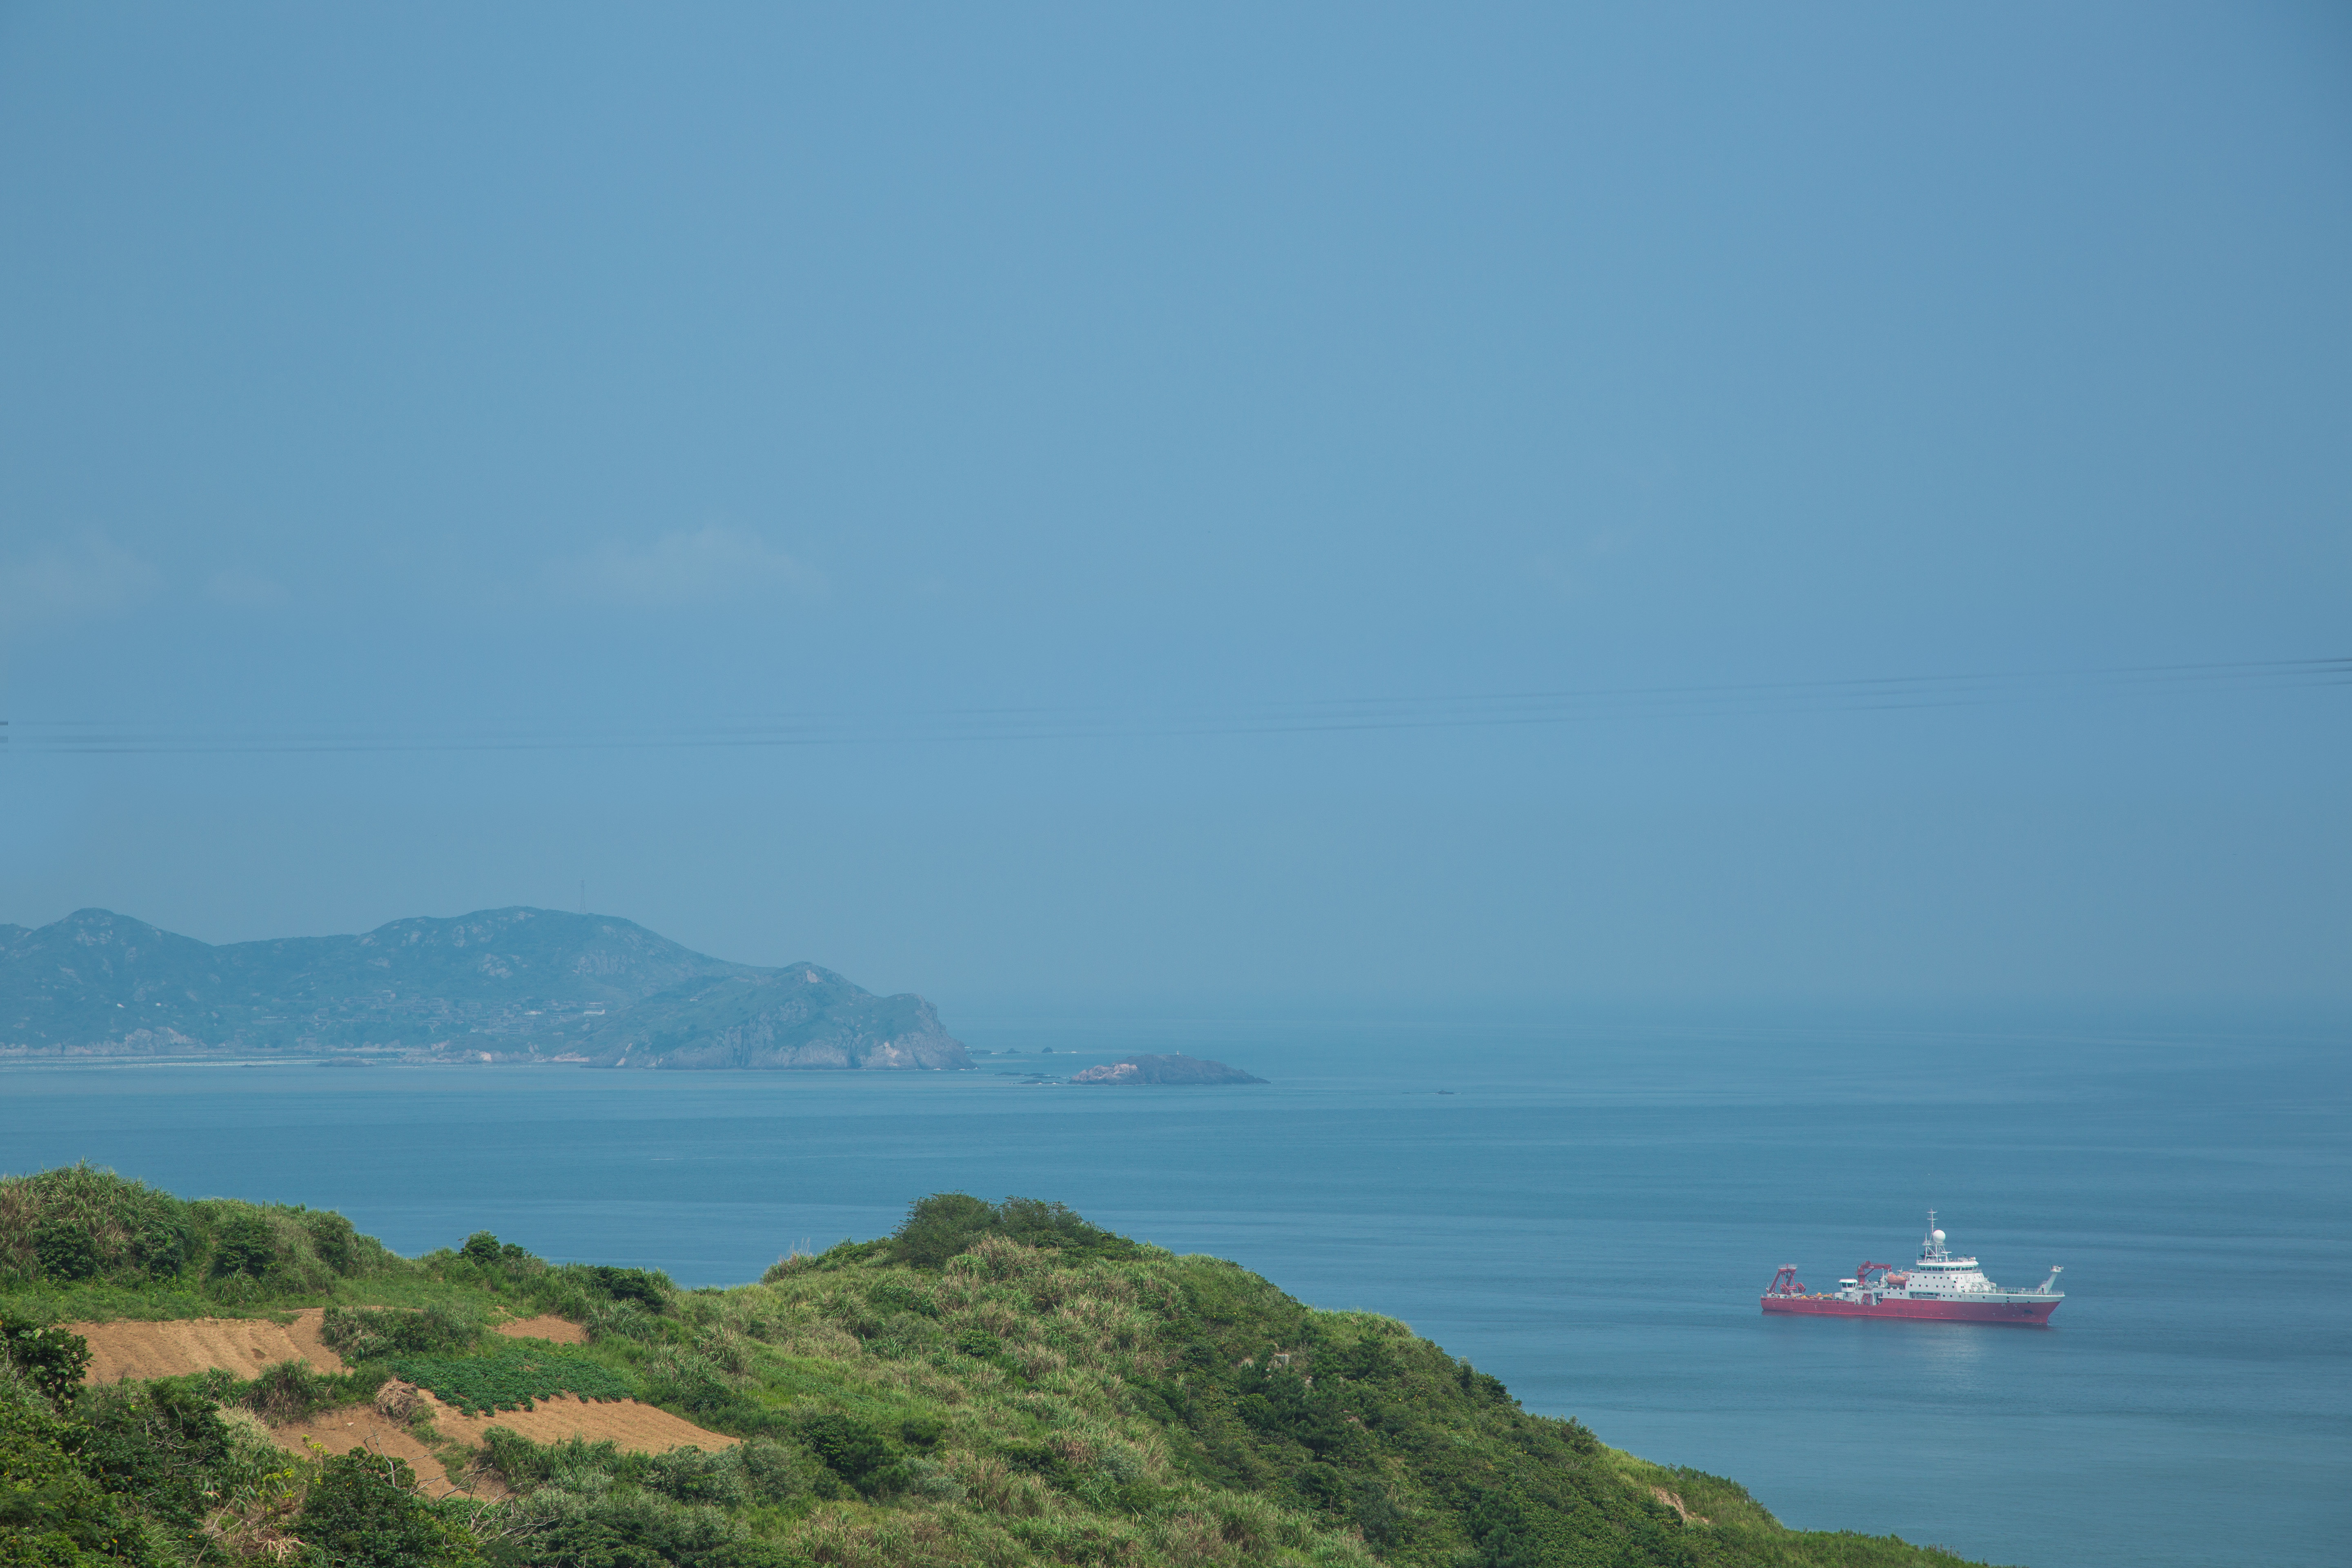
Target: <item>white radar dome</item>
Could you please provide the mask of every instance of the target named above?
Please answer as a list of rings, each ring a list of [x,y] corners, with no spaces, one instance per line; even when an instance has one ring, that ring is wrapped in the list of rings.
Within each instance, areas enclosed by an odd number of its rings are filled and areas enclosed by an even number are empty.
[[[1930,1232],[1930,1241],[1940,1244],[1946,1240],[1946,1233],[1940,1229],[1937,1229]]]

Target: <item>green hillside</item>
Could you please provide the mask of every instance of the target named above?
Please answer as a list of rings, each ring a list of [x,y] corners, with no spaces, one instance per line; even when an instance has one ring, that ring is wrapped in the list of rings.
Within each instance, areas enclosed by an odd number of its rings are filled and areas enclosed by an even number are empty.
[[[220,1201],[192,1204],[79,1166],[0,1182],[0,1306],[13,1367],[0,1372],[0,1566],[168,1568],[262,1559],[320,1568],[788,1568],[794,1564],[1409,1564],[1467,1568],[1576,1564],[1952,1565],[1961,1560],[1891,1538],[1786,1531],[1734,1481],[1648,1463],[1607,1447],[1579,1423],[1528,1414],[1499,1383],[1387,1318],[1307,1309],[1266,1280],[1214,1258],[1177,1256],[1099,1230],[1059,1205],[943,1194],[919,1202],[896,1235],[782,1261],[755,1285],[684,1292],[646,1271],[549,1265],[486,1234],[418,1259],[398,1258],[331,1214]],[[393,1465],[362,1453],[296,1458],[259,1442],[250,1411],[282,1416],[369,1397],[396,1374],[471,1409],[514,1408],[562,1388],[597,1398],[626,1394],[745,1442],[719,1453],[623,1454],[608,1445],[538,1446],[495,1426],[480,1451],[440,1450],[445,1464],[494,1468],[513,1494],[499,1504],[424,1498]],[[79,1388],[73,1342],[42,1326],[68,1321],[249,1313],[326,1304],[326,1333],[357,1370],[328,1379],[291,1363],[242,1384],[223,1373],[107,1389]],[[483,1330],[502,1317],[552,1310],[588,1326],[591,1343],[562,1353],[527,1352]]]

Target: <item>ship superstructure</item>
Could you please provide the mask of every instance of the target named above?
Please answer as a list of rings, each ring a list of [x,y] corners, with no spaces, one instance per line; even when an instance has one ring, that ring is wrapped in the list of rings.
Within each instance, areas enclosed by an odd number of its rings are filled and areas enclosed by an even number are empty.
[[[1935,1211],[1929,1210],[1927,1229],[1916,1261],[1907,1267],[1865,1261],[1831,1294],[1813,1293],[1796,1279],[1796,1266],[1781,1267],[1761,1300],[1766,1313],[1874,1317],[2043,1325],[2064,1297],[2055,1287],[2063,1267],[2053,1266],[2043,1283],[2029,1290],[2006,1290],[1987,1278],[1974,1257],[1956,1256],[1948,1250],[1946,1232],[1937,1226]]]

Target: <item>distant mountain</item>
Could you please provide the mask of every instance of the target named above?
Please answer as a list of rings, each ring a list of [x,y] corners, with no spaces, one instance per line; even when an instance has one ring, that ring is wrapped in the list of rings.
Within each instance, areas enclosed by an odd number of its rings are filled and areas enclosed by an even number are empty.
[[[83,910],[41,929],[0,925],[0,1058],[58,1054],[126,1056],[327,1050],[421,1059],[571,1062],[616,1067],[967,1068],[972,1065],[928,1003],[914,995],[876,996],[831,972],[804,963],[773,970],[710,959],[625,920],[518,907],[455,918],[399,920],[364,934],[209,945],[104,910]]]

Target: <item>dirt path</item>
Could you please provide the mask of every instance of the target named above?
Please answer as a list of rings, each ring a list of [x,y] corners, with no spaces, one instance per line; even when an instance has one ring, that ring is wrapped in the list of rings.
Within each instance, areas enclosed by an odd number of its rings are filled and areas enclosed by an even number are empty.
[[[320,1337],[322,1308],[297,1310],[292,1323],[281,1325],[266,1319],[206,1319],[153,1321],[76,1322],[61,1325],[87,1340],[93,1356],[84,1382],[94,1384],[186,1374],[218,1368],[242,1378],[255,1378],[266,1365],[301,1359],[319,1372],[338,1373],[347,1370],[343,1362]]]

